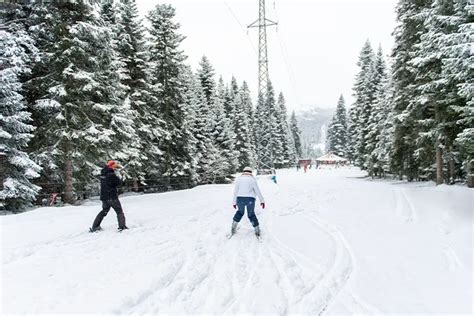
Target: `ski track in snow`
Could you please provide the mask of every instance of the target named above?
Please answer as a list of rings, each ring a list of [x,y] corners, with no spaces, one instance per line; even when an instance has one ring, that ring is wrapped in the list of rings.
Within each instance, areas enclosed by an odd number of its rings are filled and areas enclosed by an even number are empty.
[[[183,300],[190,297],[193,292],[208,278],[212,266],[212,262],[216,259],[214,254],[209,255],[207,250],[206,243],[203,241],[202,230],[209,231],[210,224],[204,222],[199,218],[207,218],[220,211],[218,209],[207,213],[204,211],[198,216],[189,218],[186,222],[177,224],[176,227],[194,227],[194,229],[182,231],[186,240],[195,239],[194,248],[185,250],[182,245],[188,243],[183,241],[180,247],[175,247],[174,253],[164,262],[159,262],[164,266],[159,271],[165,271],[165,274],[160,275],[158,279],[154,280],[149,288],[144,290],[134,297],[129,299],[120,307],[114,313],[134,313],[138,312],[143,313],[157,313],[161,312],[161,306],[171,306],[173,299],[179,299]],[[210,230],[212,236],[216,231]]]
[[[365,314],[380,314],[382,313],[378,308],[362,299],[353,292],[349,284],[349,280],[356,270],[356,264],[352,249],[341,231],[335,226],[325,221],[318,216],[318,205],[331,205],[337,198],[335,194],[330,190],[326,191],[321,191],[316,195],[310,191],[305,191],[305,197],[310,201],[305,205],[316,205],[316,207],[305,212],[303,216],[332,238],[334,245],[335,253],[332,265],[323,274],[322,286],[319,290],[319,301],[321,305],[317,314],[322,315],[331,304],[338,300],[350,313]],[[299,204],[303,203],[300,200]]]
[[[287,297],[281,301],[285,302],[285,306],[280,306],[279,314],[285,314],[289,312],[293,309],[299,309],[301,313],[301,305],[304,304],[306,298],[313,293],[321,277],[319,271],[315,275],[314,271],[308,269],[308,262],[304,255],[295,251],[288,247],[272,234],[268,233],[268,237],[265,246],[265,250],[271,264],[275,266],[278,274],[276,279],[280,287],[282,293],[291,293],[291,296]],[[305,304],[307,311],[315,309],[311,304]],[[303,265],[301,261],[307,261]]]
[[[418,221],[418,216],[416,210],[412,201],[409,197],[406,191],[406,189],[402,188],[401,188],[394,190],[394,191],[396,198],[396,212],[401,216],[406,216],[406,222],[410,222],[409,223]]]
[[[243,272],[245,273],[246,277],[243,282],[239,283],[238,276],[235,274],[233,275],[232,286],[233,293],[237,293],[234,297],[225,308],[222,315],[225,315],[232,311],[232,308],[241,301],[242,296],[248,291],[255,277],[262,260],[262,251],[260,248],[258,251],[258,256],[253,265],[253,267],[250,272],[244,272],[246,269],[246,262],[241,260],[241,258],[235,258],[234,264],[235,264],[237,268],[236,271]],[[239,243],[242,244],[242,242]]]
[[[180,220],[171,227],[157,225],[143,226],[131,226],[131,230],[122,233],[132,235],[143,234],[145,239],[148,234],[167,236],[181,226],[195,227],[195,230],[185,230],[178,242],[165,239],[153,245],[153,250],[160,259],[158,273],[151,277],[151,284],[131,297],[126,298],[113,313],[169,313],[178,312],[191,313],[200,307],[199,296],[193,300],[194,293],[205,292],[209,285],[223,283],[223,278],[230,275],[230,287],[221,303],[223,316],[252,310],[248,301],[255,289],[263,288],[268,282],[261,276],[264,271],[276,285],[273,295],[278,297],[272,311],[281,315],[289,313],[299,313],[322,314],[347,283],[353,270],[352,258],[348,245],[341,233],[335,228],[312,215],[297,203],[292,205],[281,205],[277,211],[278,216],[299,216],[314,224],[315,229],[324,231],[333,239],[335,250],[333,263],[325,270],[316,262],[311,261],[306,255],[293,249],[272,233],[271,224],[263,223],[263,243],[257,243],[250,229],[242,229],[229,241],[223,240],[216,244],[212,242],[215,238],[219,238],[221,231],[216,229],[202,236],[202,232],[211,226],[212,215],[220,211],[205,212],[181,222]],[[69,246],[91,248],[96,247],[97,238],[117,233],[106,229],[91,236],[88,232],[65,236],[60,239],[32,245],[23,249],[12,249],[2,263],[7,266],[28,258],[40,255],[52,248],[59,252]],[[219,254],[230,257],[232,264],[222,273],[216,267],[222,259]],[[354,304],[361,306],[371,306],[351,294]],[[194,249],[179,248],[193,240]],[[183,306],[183,309],[173,309],[177,305]],[[362,311],[376,310],[369,307]],[[214,245],[214,249],[208,249],[208,245]],[[237,244],[237,250],[231,248]]]
[[[34,244],[30,246],[26,247],[12,248],[5,248],[10,251],[5,255],[1,258],[3,259],[2,265],[7,265],[13,263],[17,261],[22,260],[35,255],[39,253],[43,250],[45,250],[51,247],[59,247],[64,246],[70,244],[71,240],[75,240],[75,243],[79,245],[93,242],[89,237],[87,232],[82,232],[82,233],[70,235],[62,239],[58,240],[53,240],[46,242]],[[85,238],[79,238],[83,236]]]
[[[454,249],[447,245],[443,248],[443,252],[446,258],[448,267],[449,270],[452,271],[456,270],[458,268],[463,268],[464,266],[458,256],[454,250]]]
[[[205,292],[209,284],[222,284],[218,253],[229,256],[231,264],[225,271],[230,274],[228,282],[230,285],[220,303],[221,309],[218,314],[228,315],[252,311],[252,297],[269,282],[263,278],[270,279],[275,286],[272,296],[276,296],[271,312],[281,315],[292,313],[322,314],[330,303],[335,300],[350,278],[352,271],[352,257],[346,241],[338,230],[311,214],[297,203],[292,205],[280,205],[275,212],[280,216],[298,216],[312,223],[315,230],[321,230],[330,236],[334,243],[335,251],[332,265],[324,269],[316,262],[310,260],[306,255],[291,248],[271,232],[271,217],[268,224],[262,220],[263,242],[257,243],[250,228],[240,229],[232,239],[219,242],[214,249],[204,249],[204,245],[212,245],[212,239],[216,238],[215,234],[199,237],[195,242],[195,248],[191,251],[183,251],[191,254],[177,262],[170,259],[163,267],[167,272],[153,282],[151,286],[127,301],[115,311],[117,312],[134,313],[169,313],[178,312],[191,313],[200,307],[193,299],[193,294],[201,291]],[[211,225],[204,219],[212,217],[207,214],[191,218],[188,222],[202,229],[203,225]],[[377,310],[351,294],[352,306],[357,305],[364,312]],[[179,302],[185,309],[174,309],[173,305]]]
[[[178,262],[170,260],[169,264],[164,266],[166,273],[152,283],[151,287],[143,291],[120,307],[116,312],[135,313],[166,313],[181,312],[190,313],[199,306],[193,303],[193,292],[205,291],[207,285],[223,283],[216,277],[219,273],[213,264],[218,265],[217,253],[222,252],[232,258],[232,266],[226,270],[231,273],[228,300],[221,302],[222,314],[227,315],[252,311],[251,297],[268,282],[262,275],[274,281],[275,287],[273,295],[279,298],[273,301],[278,303],[272,306],[272,312],[282,315],[289,313],[301,313],[322,314],[346,284],[352,272],[352,262],[347,245],[340,232],[319,220],[297,205],[286,207],[282,205],[279,209],[287,209],[286,213],[280,212],[279,216],[300,216],[314,224],[315,229],[323,230],[333,239],[335,248],[334,262],[326,271],[301,253],[289,247],[271,232],[271,223],[261,222],[264,229],[263,243],[257,243],[251,229],[242,229],[227,243],[231,243],[231,251],[223,250],[227,245],[225,239],[217,245],[216,249],[204,249],[204,245],[212,245],[211,239],[216,236],[201,236],[196,240],[194,249],[185,253],[193,253]],[[189,219],[202,230],[203,225],[211,225],[204,220],[211,217],[207,215]],[[172,304],[180,301],[182,306],[188,306],[183,310],[174,310]],[[362,306],[368,305],[358,302],[361,300],[353,299]],[[189,279],[190,274],[193,278]]]
[[[339,298],[339,294],[344,290],[348,290],[348,295],[341,298],[344,306],[352,313],[361,313],[366,314],[381,313],[378,309],[354,294],[347,284],[351,276],[355,270],[355,261],[349,244],[340,230],[324,221],[312,215],[305,215],[309,220],[317,225],[328,234],[332,237],[336,246],[336,254],[332,265],[329,270],[325,272],[322,282],[324,288],[321,294],[324,299],[322,301],[324,304],[318,314],[321,315],[332,302]]]
[[[317,205],[317,202],[310,190],[306,190],[303,195],[308,199],[310,203],[305,203],[301,200],[287,206],[284,205],[274,212],[279,216],[300,216],[313,224],[316,230],[320,230],[329,235],[334,244],[334,258],[332,263],[326,270],[322,270],[315,262],[311,262],[305,255],[285,245],[278,237],[271,233],[268,234],[272,237],[272,245],[278,247],[285,252],[284,257],[291,258],[296,266],[303,270],[303,265],[298,262],[303,262],[313,267],[312,274],[317,276],[310,286],[298,293],[292,305],[296,302],[304,302],[305,309],[296,311],[306,313],[322,315],[329,305],[338,298],[339,293],[346,287],[354,268],[354,258],[350,247],[343,235],[337,228],[322,220],[316,214],[318,210],[310,209],[305,210],[301,205]],[[343,304],[349,311],[361,313],[381,313],[378,309],[371,305],[352,293],[352,290],[347,289],[348,294],[344,295]],[[331,192],[323,192],[325,203],[336,198]],[[266,227],[266,231],[271,232],[271,228]],[[298,288],[306,288],[299,285]],[[307,279],[312,280],[307,275]]]
[[[320,184],[312,188],[310,175],[300,174],[303,184],[295,187],[294,183],[274,185],[268,181],[261,181],[264,195],[269,203],[268,209],[257,212],[262,228],[262,242],[258,242],[246,216],[242,219],[237,232],[231,239],[227,239],[234,210],[229,211],[209,200],[204,187],[190,191],[184,200],[161,195],[143,195],[140,199],[156,199],[148,209],[153,211],[156,203],[169,203],[181,211],[176,214],[163,212],[151,215],[147,213],[134,222],[132,212],[124,209],[131,229],[120,233],[106,224],[104,231],[92,234],[85,232],[64,235],[58,238],[42,242],[34,241],[24,247],[3,247],[2,271],[14,271],[17,266],[26,266],[38,260],[43,267],[57,259],[61,262],[72,264],[60,256],[91,255],[89,265],[114,262],[113,256],[123,249],[130,252],[131,258],[122,265],[109,270],[101,266],[106,281],[116,282],[112,286],[132,286],[131,290],[113,292],[119,296],[98,312],[122,314],[211,314],[215,315],[260,314],[284,315],[291,314],[319,315],[330,314],[330,307],[336,305],[349,314],[382,314],[380,309],[357,294],[353,288],[358,269],[354,250],[344,235],[345,230],[327,220],[322,211],[330,208],[341,196],[332,188]],[[410,227],[419,220],[413,201],[405,188],[387,188],[387,195],[394,198],[393,213]],[[49,296],[41,296],[32,309],[25,308],[23,312],[48,313],[55,303],[54,292]],[[446,244],[442,250],[449,270],[463,268],[462,262],[453,248]],[[62,286],[78,287],[79,291],[93,291],[86,286],[79,289],[81,282],[62,280],[60,270],[56,279],[43,279],[48,283],[64,281]],[[128,272],[132,273],[122,284],[114,279]],[[296,239],[298,226],[302,226],[304,241]],[[107,223],[116,222],[115,216],[111,213],[106,219]],[[230,185],[227,190],[217,191],[232,194]],[[60,309],[50,312],[65,312],[65,305]],[[110,285],[98,290],[113,290]],[[307,247],[298,243],[315,243]],[[73,263],[70,271],[78,271]],[[350,179],[345,181],[360,181],[360,179]],[[137,276],[141,280],[134,283]]]

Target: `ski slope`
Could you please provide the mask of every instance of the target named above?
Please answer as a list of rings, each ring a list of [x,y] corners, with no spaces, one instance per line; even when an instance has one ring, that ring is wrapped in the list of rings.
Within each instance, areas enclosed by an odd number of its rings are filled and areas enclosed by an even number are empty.
[[[299,171],[284,170],[278,171],[278,185],[265,177],[258,179],[268,207],[257,212],[262,228],[263,241],[258,243],[246,216],[242,220],[239,231],[231,240],[226,238],[234,212],[231,206],[233,185],[207,185],[184,191],[121,197],[130,230],[118,233],[115,213],[111,211],[102,224],[104,231],[92,234],[87,231],[100,207],[99,201],[92,200],[81,206],[57,208],[41,208],[22,214],[1,217],[1,314],[24,313],[125,313],[148,314],[297,314],[317,315],[394,313],[401,314],[427,314],[431,313],[472,314],[473,190],[457,186],[435,186],[430,183],[409,183],[368,179],[357,169]]]

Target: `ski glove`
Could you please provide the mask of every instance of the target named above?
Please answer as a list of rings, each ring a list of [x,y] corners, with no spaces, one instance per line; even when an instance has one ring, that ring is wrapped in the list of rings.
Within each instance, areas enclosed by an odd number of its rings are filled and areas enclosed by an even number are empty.
[[[260,204],[263,210],[264,208],[265,210],[265,203],[260,203]]]
[[[236,204],[233,204],[233,208],[236,209],[237,208]]]

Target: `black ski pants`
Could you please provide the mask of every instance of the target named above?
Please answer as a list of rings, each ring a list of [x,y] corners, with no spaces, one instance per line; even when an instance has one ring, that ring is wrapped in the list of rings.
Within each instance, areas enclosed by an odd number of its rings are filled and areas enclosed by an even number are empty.
[[[93,230],[100,226],[101,223],[103,219],[108,213],[111,207],[112,208],[113,208],[117,215],[118,225],[119,225],[119,229],[123,229],[126,228],[125,216],[124,215],[120,201],[117,199],[114,199],[110,200],[102,201],[102,211],[99,212],[94,221],[92,228]]]

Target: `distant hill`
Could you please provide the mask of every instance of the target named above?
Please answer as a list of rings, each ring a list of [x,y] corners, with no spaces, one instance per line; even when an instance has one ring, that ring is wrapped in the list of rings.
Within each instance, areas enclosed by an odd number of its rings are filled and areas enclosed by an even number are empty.
[[[296,116],[302,133],[303,156],[309,158],[315,158],[324,154],[327,128],[336,109],[320,108],[315,107],[313,109],[296,112]]]

